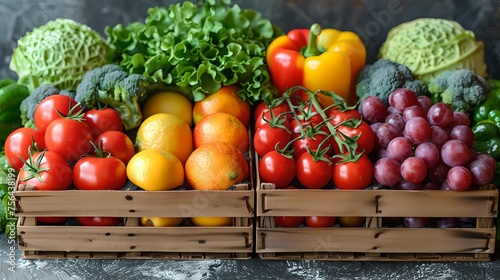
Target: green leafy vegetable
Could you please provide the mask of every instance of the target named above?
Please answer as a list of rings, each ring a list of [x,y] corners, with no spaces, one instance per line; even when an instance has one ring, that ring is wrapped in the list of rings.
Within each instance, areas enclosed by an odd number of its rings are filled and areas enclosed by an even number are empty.
[[[213,94],[223,85],[238,84],[242,89],[238,94],[251,105],[260,100],[269,99],[277,93],[271,82],[265,58],[267,47],[271,41],[283,33],[281,29],[262,17],[260,13],[252,9],[243,10],[237,5],[231,5],[231,0],[206,0],[197,5],[187,1],[183,3],[172,4],[168,7],[151,7],[144,23],[135,22],[125,26],[119,24],[114,27],[106,27],[105,32],[108,36],[108,43],[114,49],[115,61],[130,73],[143,74],[154,82],[162,82],[168,85],[186,89],[186,94],[195,101],[201,100],[208,94]]]
[[[89,70],[106,64],[111,56],[106,40],[98,33],[87,26],[69,19],[56,19],[34,29],[19,39],[12,55],[9,68],[18,74],[18,83],[25,86],[31,91],[43,84],[50,84],[60,89],[75,90],[84,73]]]

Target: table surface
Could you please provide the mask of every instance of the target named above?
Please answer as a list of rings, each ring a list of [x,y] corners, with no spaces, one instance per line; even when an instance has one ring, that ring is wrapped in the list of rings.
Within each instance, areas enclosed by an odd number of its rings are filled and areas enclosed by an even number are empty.
[[[264,261],[256,257],[249,260],[204,260],[200,261],[132,260],[28,260],[22,259],[22,252],[9,250],[13,241],[2,235],[0,239],[0,279],[237,279],[434,279],[500,279],[500,255],[497,251],[490,262],[345,262],[319,261]],[[471,0],[467,1],[445,0],[441,1],[427,0],[418,1],[404,0],[377,1],[371,0],[317,0],[313,2],[304,0],[260,0],[246,1],[232,1],[242,7],[259,10],[263,15],[287,31],[294,28],[309,26],[316,21],[323,26],[358,32],[367,47],[369,63],[375,60],[377,51],[390,28],[400,23],[419,17],[439,17],[457,20],[467,29],[474,31],[478,39],[485,41],[488,70],[491,77],[500,77],[500,0]],[[181,1],[159,1],[151,0],[131,1],[109,0],[51,0],[41,1],[19,0],[0,0],[0,77],[16,77],[8,68],[10,57],[18,39],[33,28],[59,17],[71,18],[86,24],[103,34],[104,27],[144,20],[147,8],[158,5],[167,5]],[[15,268],[15,274],[8,269]]]

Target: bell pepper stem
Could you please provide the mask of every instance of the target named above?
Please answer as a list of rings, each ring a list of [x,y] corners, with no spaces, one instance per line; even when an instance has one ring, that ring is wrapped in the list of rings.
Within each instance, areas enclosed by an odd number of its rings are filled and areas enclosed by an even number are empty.
[[[321,27],[319,24],[315,23],[311,26],[308,39],[308,44],[306,47],[303,51],[303,56],[307,58],[307,57],[316,56],[321,54],[321,51],[318,49],[316,40],[317,36],[321,33]]]

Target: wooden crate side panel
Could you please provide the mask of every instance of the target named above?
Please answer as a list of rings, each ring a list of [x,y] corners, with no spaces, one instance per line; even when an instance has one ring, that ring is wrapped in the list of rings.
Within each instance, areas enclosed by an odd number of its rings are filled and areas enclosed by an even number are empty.
[[[19,249],[26,251],[51,251],[74,252],[204,252],[233,253],[237,252],[248,253],[253,251],[253,227],[174,227],[170,228],[146,227],[82,227],[60,226],[20,226],[18,228]]]
[[[423,228],[418,229],[412,228],[314,228],[282,228],[264,229],[258,228],[256,236],[256,253],[309,252],[349,252],[378,253],[479,253],[494,254],[496,228],[480,229],[473,228],[447,229]]]
[[[409,191],[387,190],[266,190],[258,189],[257,194],[257,216],[354,216],[379,217],[495,217],[498,209],[498,190],[482,190],[462,192],[448,191]]]
[[[168,191],[156,192],[134,191],[89,191],[71,190],[69,191],[19,191],[15,193],[17,201],[17,208],[18,216],[25,217],[48,216],[65,216],[69,217],[84,216],[151,217],[187,217],[206,216],[229,217],[254,217],[254,190],[230,191]]]

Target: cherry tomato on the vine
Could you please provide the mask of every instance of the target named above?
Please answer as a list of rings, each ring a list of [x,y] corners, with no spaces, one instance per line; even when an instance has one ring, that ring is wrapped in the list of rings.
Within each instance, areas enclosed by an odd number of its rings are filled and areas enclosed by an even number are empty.
[[[298,227],[305,222],[305,217],[299,216],[276,216],[275,219],[275,226],[280,227]]]
[[[273,183],[276,185],[276,188],[283,188],[287,186],[292,182],[296,175],[296,162],[292,157],[290,158],[285,156],[274,150],[267,153],[260,159],[259,164],[259,171],[262,182]]]
[[[85,226],[117,226],[121,223],[123,222],[123,218],[119,217],[76,217],[76,219],[79,223],[80,225]]]
[[[341,139],[345,139],[340,133],[341,132],[349,137],[354,137],[359,135],[357,142],[358,146],[356,150],[358,152],[363,152],[368,155],[374,148],[376,141],[376,136],[373,130],[369,124],[364,121],[361,121],[360,125],[356,127],[350,127],[342,125],[337,128],[339,132],[337,132]],[[339,146],[333,137],[331,137],[331,143],[336,153],[339,154],[340,150]]]
[[[263,156],[267,153],[275,150],[276,143],[279,143],[279,148],[282,149],[291,141],[291,134],[286,130],[282,128],[278,127],[272,127],[268,122],[259,127],[254,134],[253,138],[255,151],[261,156]]]
[[[329,121],[334,125],[336,125],[348,119],[352,119],[353,118],[357,119],[361,119],[361,115],[359,111],[355,109],[351,109],[343,111],[337,108],[328,111],[327,114]]]
[[[298,181],[305,187],[311,189],[317,189],[325,187],[332,179],[333,169],[333,164],[323,160],[319,160],[315,161],[314,157],[309,153],[305,152],[297,159],[297,163],[296,174]]]
[[[358,161],[339,162],[334,165],[333,170],[333,181],[335,186],[340,189],[364,189],[368,187],[372,183],[373,175],[373,165],[368,156],[364,152],[360,157]]]

